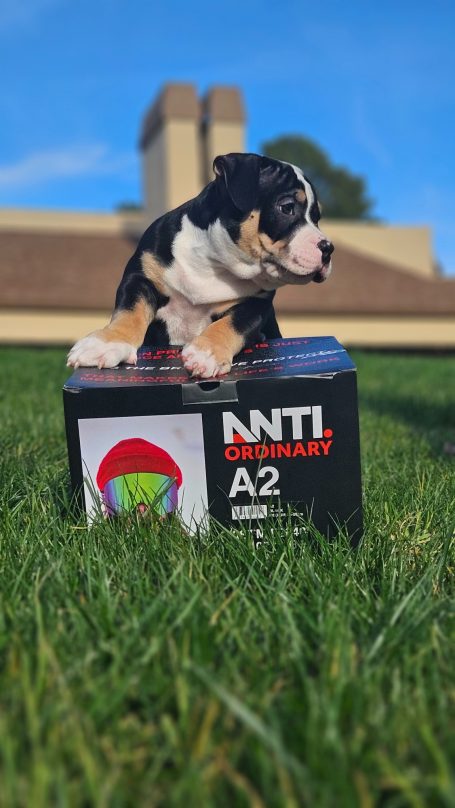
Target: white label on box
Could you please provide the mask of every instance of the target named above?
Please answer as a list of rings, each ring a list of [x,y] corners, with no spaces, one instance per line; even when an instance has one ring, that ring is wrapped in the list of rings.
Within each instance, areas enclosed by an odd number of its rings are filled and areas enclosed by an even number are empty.
[[[268,506],[261,504],[254,504],[252,505],[241,505],[232,507],[232,519],[237,521],[255,519],[263,519],[267,517],[268,511]]]

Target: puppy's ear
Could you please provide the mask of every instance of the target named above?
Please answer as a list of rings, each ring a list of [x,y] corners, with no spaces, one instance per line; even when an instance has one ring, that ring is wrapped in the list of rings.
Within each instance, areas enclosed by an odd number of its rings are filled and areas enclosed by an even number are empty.
[[[213,164],[213,169],[216,175],[224,180],[229,196],[236,207],[243,213],[251,211],[257,204],[259,189],[259,181],[261,162],[261,157],[255,154],[232,153],[216,157]]]

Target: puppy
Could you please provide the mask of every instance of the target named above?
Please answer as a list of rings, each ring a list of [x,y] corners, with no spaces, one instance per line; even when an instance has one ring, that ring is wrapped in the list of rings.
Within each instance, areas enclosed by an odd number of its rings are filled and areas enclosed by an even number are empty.
[[[155,346],[184,345],[181,358],[190,375],[208,378],[228,373],[234,357],[244,346],[258,338],[276,338],[281,336],[273,309],[274,291],[285,284],[304,284],[324,281],[331,273],[331,257],[334,247],[319,229],[320,210],[313,186],[300,169],[290,164],[254,154],[232,153],[215,158],[213,166],[215,177],[198,196],[159,218],[146,230],[125,270],[117,292],[114,311],[108,325],[77,342],[68,354],[68,366],[113,367],[122,362],[133,364],[137,361],[137,350],[143,343]]]

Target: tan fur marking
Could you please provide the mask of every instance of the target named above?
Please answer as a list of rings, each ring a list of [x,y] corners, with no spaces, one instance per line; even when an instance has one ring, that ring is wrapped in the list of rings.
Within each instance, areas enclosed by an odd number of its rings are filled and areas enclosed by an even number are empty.
[[[232,317],[226,316],[208,326],[201,335],[192,340],[192,344],[201,350],[210,351],[214,356],[217,362],[220,366],[227,365],[230,367],[234,356],[242,349],[244,342],[243,336],[234,330],[232,323]]]
[[[158,260],[152,253],[146,251],[141,254],[141,263],[144,274],[154,285],[160,293],[167,296],[169,293],[164,280],[164,271],[163,267]]]
[[[147,329],[153,319],[153,312],[150,306],[143,299],[139,299],[132,310],[121,310],[114,313],[110,323],[96,335],[108,342],[125,342],[137,347],[142,345]]]
[[[305,202],[307,198],[304,190],[303,189],[299,189],[296,193],[296,198],[299,202],[303,203]]]
[[[268,235],[264,233],[260,233],[259,236],[260,245],[264,251],[274,254],[277,254],[287,246],[287,241],[283,239],[274,242]]]
[[[216,315],[221,314],[244,300],[246,298],[240,298],[238,299],[228,300],[213,305],[210,311],[210,315]]]
[[[259,260],[261,254],[260,245],[258,236],[259,210],[253,210],[248,217],[240,226],[240,234],[238,242],[239,248],[252,257]]]
[[[287,241],[283,240],[279,240],[275,242],[266,234],[258,231],[259,219],[259,211],[253,210],[249,216],[240,226],[240,236],[238,242],[238,246],[247,254],[258,260],[264,259],[266,253],[277,255],[287,246]]]

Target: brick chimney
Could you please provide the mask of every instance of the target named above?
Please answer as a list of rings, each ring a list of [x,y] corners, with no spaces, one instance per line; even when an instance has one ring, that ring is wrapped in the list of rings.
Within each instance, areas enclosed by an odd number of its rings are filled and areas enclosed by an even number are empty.
[[[143,174],[144,200],[147,218],[151,221],[199,193],[201,186],[201,176],[199,134],[200,105],[193,85],[186,83],[165,85],[144,119],[140,143],[143,161]]]
[[[142,153],[145,214],[149,222],[198,194],[202,187],[213,178],[212,164],[215,155],[244,150],[244,110],[240,91],[234,87],[214,87],[209,90],[202,101],[198,99],[195,87],[188,83],[172,83],[164,86],[144,119],[140,141],[140,148]]]
[[[241,92],[237,87],[231,87],[215,86],[208,91],[201,103],[201,136],[203,185],[213,179],[212,163],[217,155],[232,152],[243,152],[245,148],[245,112]]]

